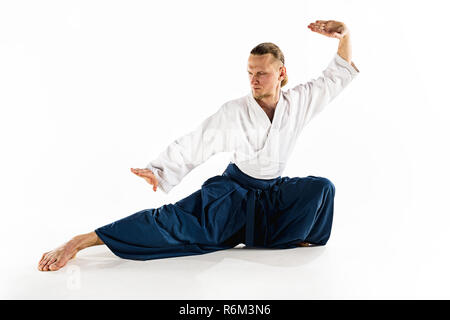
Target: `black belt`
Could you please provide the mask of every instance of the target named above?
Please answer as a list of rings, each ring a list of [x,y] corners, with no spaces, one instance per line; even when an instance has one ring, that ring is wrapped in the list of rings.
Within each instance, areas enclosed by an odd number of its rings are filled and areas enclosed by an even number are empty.
[[[245,246],[255,246],[255,224],[256,214],[261,215],[264,217],[259,216],[258,218],[262,218],[265,225],[264,236],[263,244],[258,241],[257,245],[265,246],[267,244],[268,232],[268,216],[267,212],[256,212],[256,202],[261,199],[261,194],[265,191],[258,189],[249,189],[247,200],[246,224],[245,241]]]

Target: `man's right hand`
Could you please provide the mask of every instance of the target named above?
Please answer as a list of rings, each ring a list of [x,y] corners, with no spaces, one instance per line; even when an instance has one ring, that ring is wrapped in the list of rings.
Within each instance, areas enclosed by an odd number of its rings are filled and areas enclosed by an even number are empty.
[[[153,190],[156,192],[158,184],[158,180],[157,179],[151,170],[147,169],[139,169],[131,168],[131,172],[132,172],[138,176],[144,178],[149,184],[153,185]]]

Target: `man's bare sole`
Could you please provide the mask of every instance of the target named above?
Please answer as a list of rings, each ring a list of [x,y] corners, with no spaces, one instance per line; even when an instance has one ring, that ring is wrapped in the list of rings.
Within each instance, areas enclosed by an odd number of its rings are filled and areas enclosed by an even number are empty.
[[[38,270],[43,271],[56,271],[65,266],[67,262],[75,257],[78,251],[79,251],[90,246],[104,244],[98,237],[95,232],[91,232],[86,234],[80,235],[73,238],[71,240],[57,248],[51,251],[44,253],[41,258],[38,265]]]

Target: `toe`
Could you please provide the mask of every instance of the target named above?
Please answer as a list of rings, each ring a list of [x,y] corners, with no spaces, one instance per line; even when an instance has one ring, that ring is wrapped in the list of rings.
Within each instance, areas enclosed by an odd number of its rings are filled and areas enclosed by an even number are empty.
[[[44,260],[42,264],[44,266],[48,264],[53,258],[49,256],[47,256]]]
[[[57,259],[56,258],[53,258],[49,259],[46,265],[48,266],[46,267],[48,267],[54,263],[55,263]]]
[[[57,263],[50,265],[49,270],[50,271],[56,271],[60,268],[55,264]]]
[[[41,265],[47,256],[47,252],[43,254],[39,262],[39,265]]]
[[[59,261],[55,261],[55,262],[50,265],[49,264],[49,269],[50,271],[54,271],[59,270],[62,266],[60,262]]]
[[[45,267],[45,265],[46,265],[48,261],[48,257],[47,257],[42,261],[41,261],[40,265],[41,267]]]
[[[39,263],[42,262],[42,261],[45,257],[47,253],[44,253],[41,257],[39,261]]]
[[[54,257],[48,257],[44,262],[42,265],[45,271],[49,270],[48,269],[48,266],[56,260]]]
[[[43,260],[41,260],[38,265],[38,269],[41,270],[42,270],[43,266],[45,265]]]
[[[39,268],[41,271],[46,271],[44,270],[45,268],[45,264],[41,264],[40,263]]]

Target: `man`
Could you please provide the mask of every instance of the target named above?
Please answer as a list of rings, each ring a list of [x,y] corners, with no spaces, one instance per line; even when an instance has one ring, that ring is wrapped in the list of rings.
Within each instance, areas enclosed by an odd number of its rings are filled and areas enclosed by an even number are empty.
[[[303,178],[280,177],[301,131],[312,118],[320,112],[358,75],[359,71],[351,60],[351,47],[349,30],[343,22],[318,20],[308,25],[311,31],[340,40],[338,50],[321,77],[296,86],[284,92],[280,89],[288,82],[283,53],[274,43],[262,43],[253,49],[248,60],[248,72],[251,88],[251,94],[227,102],[192,132],[176,140],[144,169],[130,169],[134,174],[145,179],[156,191],[159,186],[166,194],[193,169],[218,152],[233,152],[233,160],[222,174],[213,177],[204,182],[200,190],[175,203],[141,211],[85,234],[77,236],[54,250],[44,253],[37,268],[42,271],[54,271],[60,269],[81,250],[90,246],[105,244],[113,253],[122,258],[140,260],[200,254],[231,248],[241,243],[251,246],[273,248],[291,248],[296,246],[325,245],[331,233],[335,188],[332,182],[325,178],[310,176]]]

